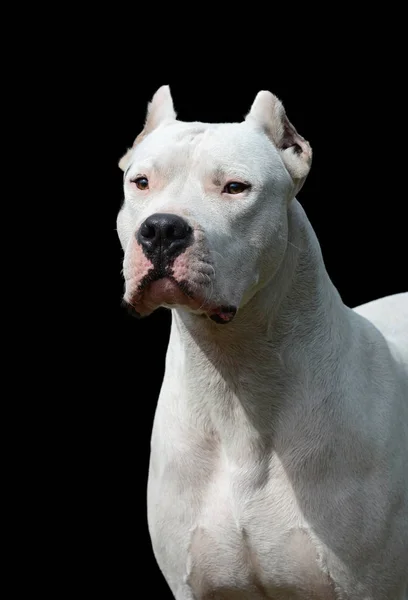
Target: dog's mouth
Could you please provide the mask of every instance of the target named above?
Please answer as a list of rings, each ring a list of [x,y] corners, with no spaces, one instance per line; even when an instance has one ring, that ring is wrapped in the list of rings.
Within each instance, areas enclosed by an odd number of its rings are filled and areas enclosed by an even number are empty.
[[[231,322],[235,316],[237,308],[231,305],[224,305],[218,306],[204,299],[197,292],[193,292],[190,285],[185,281],[177,281],[171,273],[163,273],[151,271],[140,283],[136,291],[129,300],[124,300],[124,304],[130,314],[135,317],[140,318],[148,315],[161,306],[168,308],[175,308],[180,307],[185,308],[201,316],[206,316],[218,324],[226,324]]]

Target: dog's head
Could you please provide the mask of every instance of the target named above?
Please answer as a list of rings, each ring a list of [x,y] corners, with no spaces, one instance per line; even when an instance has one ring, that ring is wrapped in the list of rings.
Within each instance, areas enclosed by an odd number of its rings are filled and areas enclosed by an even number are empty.
[[[259,92],[245,120],[241,123],[221,124],[189,123],[177,121],[169,88],[164,86],[157,91],[148,107],[145,127],[119,164],[124,171],[124,202],[117,219],[117,229],[124,252],[125,301],[141,316],[146,316],[160,306],[183,308],[206,315],[219,323],[228,323],[243,304],[274,275],[284,256],[287,244],[287,212],[289,203],[304,183],[311,165],[311,148],[288,121],[282,103],[268,91]]]

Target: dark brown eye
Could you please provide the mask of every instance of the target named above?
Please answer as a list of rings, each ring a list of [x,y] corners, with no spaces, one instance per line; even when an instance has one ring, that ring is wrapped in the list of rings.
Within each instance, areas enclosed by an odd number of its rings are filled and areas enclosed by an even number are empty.
[[[226,184],[223,190],[224,193],[233,194],[238,194],[249,188],[250,186],[241,182],[231,182],[227,184]]]
[[[133,181],[140,190],[144,190],[148,189],[149,185],[148,179],[145,177],[138,177]]]

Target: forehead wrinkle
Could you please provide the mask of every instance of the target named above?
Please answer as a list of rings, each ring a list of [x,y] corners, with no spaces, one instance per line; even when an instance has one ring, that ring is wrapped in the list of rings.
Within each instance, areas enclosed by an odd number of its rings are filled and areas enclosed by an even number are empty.
[[[202,156],[200,150],[206,136],[206,130],[203,128],[196,128],[183,131],[172,143],[162,149],[161,154],[155,158],[154,164],[156,169],[159,174],[169,179],[175,176],[184,174],[183,180],[189,180],[190,174],[196,166],[202,162]]]
[[[216,186],[226,182],[227,181],[235,178],[250,182],[257,177],[255,165],[251,165],[254,157],[249,154],[249,162],[242,161],[242,154],[245,154],[246,147],[246,143],[243,144],[241,139],[237,138],[237,134],[240,130],[235,131],[230,143],[226,139],[225,135],[227,128],[230,128],[231,124],[221,124],[205,130],[200,142],[196,145],[194,153],[195,163],[200,167],[200,171],[204,174],[206,178],[210,178]]]
[[[175,168],[182,166],[183,167],[190,162],[195,161],[196,155],[202,145],[207,133],[205,126],[195,126],[187,128],[179,133],[169,144],[165,146],[163,154],[158,157],[160,162],[160,168],[167,170],[172,167]]]
[[[241,134],[240,128],[221,124],[188,123],[177,122],[178,126],[183,125],[182,130],[174,129],[172,125],[167,126],[162,133],[167,135],[163,136],[159,147],[140,145],[150,152],[142,158],[139,164],[155,171],[159,177],[169,180],[179,176],[189,180],[195,171],[207,180],[211,179],[216,186],[228,180],[239,179],[253,183],[258,178],[257,168],[262,154],[251,152],[251,137],[246,135],[244,144]],[[248,155],[248,162],[242,161],[243,155]],[[149,135],[144,142],[149,143]],[[151,139],[153,141],[154,132]]]
[[[178,150],[186,150],[193,145],[197,144],[208,126],[200,123],[184,123],[176,120],[176,123],[168,125],[161,131],[154,131],[143,140],[143,142],[136,147],[135,159],[140,155],[141,157],[140,163],[146,160],[150,160],[155,163],[159,161],[160,163],[168,158],[167,154],[175,155],[175,147]],[[161,134],[159,150],[154,142],[157,138],[158,134]],[[143,156],[147,149],[150,154]],[[179,127],[180,125],[185,125],[180,131]],[[154,167],[161,166],[154,163]]]

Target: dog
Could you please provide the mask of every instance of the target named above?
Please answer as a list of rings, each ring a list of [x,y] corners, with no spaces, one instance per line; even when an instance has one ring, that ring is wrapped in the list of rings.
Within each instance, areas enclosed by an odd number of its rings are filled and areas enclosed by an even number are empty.
[[[145,126],[119,164],[124,172],[124,201],[117,218],[117,230],[124,253],[125,303],[136,316],[145,317],[161,306],[172,309],[172,324],[163,382],[153,425],[148,485],[148,524],[155,558],[176,600],[290,599],[303,600],[408,600],[408,292],[382,298],[352,310],[343,303],[326,270],[315,234],[297,198],[313,162],[311,147],[290,122],[280,100],[267,90],[258,93],[245,119],[239,123],[210,124],[178,121],[168,85],[159,89],[148,106]]]

